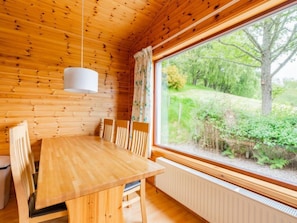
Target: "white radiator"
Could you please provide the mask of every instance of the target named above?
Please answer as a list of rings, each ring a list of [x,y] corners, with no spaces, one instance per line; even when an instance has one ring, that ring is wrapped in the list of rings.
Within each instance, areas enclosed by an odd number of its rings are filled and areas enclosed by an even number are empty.
[[[211,223],[297,223],[297,209],[288,206],[234,185],[208,175],[179,164],[161,157],[155,161],[165,167],[165,173],[156,176],[156,186],[161,190],[173,198]]]

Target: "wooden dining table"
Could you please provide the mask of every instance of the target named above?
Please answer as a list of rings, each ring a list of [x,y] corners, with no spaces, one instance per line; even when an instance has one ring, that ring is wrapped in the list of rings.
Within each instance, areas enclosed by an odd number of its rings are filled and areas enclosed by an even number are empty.
[[[37,189],[36,206],[37,209],[53,205],[58,203],[65,202],[68,210],[68,221],[72,223],[107,223],[119,223],[124,221],[122,206],[122,200],[124,185],[127,183],[153,176],[164,172],[164,167],[150,160],[134,154],[127,150],[119,147],[113,143],[104,140],[96,136],[74,136],[70,137],[64,137],[43,139],[41,149]]]

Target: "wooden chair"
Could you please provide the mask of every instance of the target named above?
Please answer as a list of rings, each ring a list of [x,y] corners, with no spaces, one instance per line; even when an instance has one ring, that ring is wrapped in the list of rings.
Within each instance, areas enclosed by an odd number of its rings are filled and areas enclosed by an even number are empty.
[[[25,147],[27,142],[26,130],[24,125],[19,125],[15,127],[9,129],[10,139],[10,155],[12,175],[14,183],[18,207],[19,222],[24,223],[30,223],[41,222],[57,218],[68,215],[67,209],[65,203],[59,204],[41,209],[35,209],[36,190],[34,185],[32,173],[32,169],[27,151]]]
[[[148,153],[148,141],[149,125],[148,123],[140,122],[132,122],[131,139],[129,143],[129,150],[134,153],[136,154],[144,157],[147,158],[148,156],[147,151]]]
[[[129,147],[128,149],[132,152],[136,154],[144,157],[147,158],[148,148],[148,141],[149,125],[148,123],[138,122],[132,122],[132,127],[131,134],[132,132],[132,137],[129,143]],[[123,207],[126,207],[140,200],[142,218],[142,222],[145,223],[147,222],[146,208],[145,203],[145,179],[142,179],[142,180],[129,183],[125,185],[125,187],[123,195]],[[131,194],[136,194],[133,198],[129,199],[129,195],[133,195]]]
[[[29,123],[25,120],[18,125],[23,125],[25,130],[25,144],[24,148],[25,150],[28,154],[29,163],[32,170],[33,179],[34,181],[35,187],[37,186],[38,176],[38,166],[35,161],[34,155],[31,149],[31,146],[29,134],[28,124]]]
[[[112,119],[104,119],[103,122],[103,130],[102,137],[103,139],[108,141],[113,142],[114,136],[114,125],[115,121]]]
[[[37,172],[36,169],[34,155],[31,149],[30,137],[29,136],[28,122],[26,120],[22,121],[19,125],[23,125],[25,130],[26,137],[25,148],[28,154],[29,161],[32,169],[32,172],[35,173]]]
[[[125,149],[127,149],[129,137],[129,120],[116,120],[115,123],[115,127],[116,135],[115,144]]]

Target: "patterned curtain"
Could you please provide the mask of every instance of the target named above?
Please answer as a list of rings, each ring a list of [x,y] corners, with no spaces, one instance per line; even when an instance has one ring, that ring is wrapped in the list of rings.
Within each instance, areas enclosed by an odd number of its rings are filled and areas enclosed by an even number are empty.
[[[138,52],[134,55],[135,60],[134,79],[134,93],[133,100],[132,115],[131,120],[133,121],[146,122],[150,122],[151,118],[151,102],[152,80],[152,47],[150,46]]]

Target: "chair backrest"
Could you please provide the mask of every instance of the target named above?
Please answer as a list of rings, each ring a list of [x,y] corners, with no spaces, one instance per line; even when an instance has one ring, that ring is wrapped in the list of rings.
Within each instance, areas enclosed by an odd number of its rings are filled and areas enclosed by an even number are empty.
[[[103,124],[103,134],[102,138],[108,141],[113,142],[114,134],[114,125],[115,121],[112,119],[104,119]]]
[[[11,167],[12,173],[15,189],[17,199],[19,216],[20,222],[29,222],[29,212],[28,201],[31,194],[35,192],[35,190],[32,173],[32,169],[31,169],[28,155],[26,147],[27,141],[26,130],[24,125],[19,125],[15,127],[9,129],[10,139],[10,153]]]
[[[129,120],[116,120],[115,123],[116,128],[115,126],[116,135],[115,144],[120,146],[121,147],[125,149],[127,149],[129,136]]]
[[[36,171],[34,155],[31,149],[31,145],[30,141],[29,132],[28,124],[27,120],[22,121],[19,125],[23,125],[25,129],[26,139],[26,144],[25,148],[28,154],[28,156],[31,168],[32,168],[32,172],[35,173],[36,173]]]
[[[140,122],[132,122],[132,128],[131,133],[132,137],[129,143],[129,150],[134,153],[147,158],[148,156],[148,143],[149,129],[149,125],[148,123]]]

